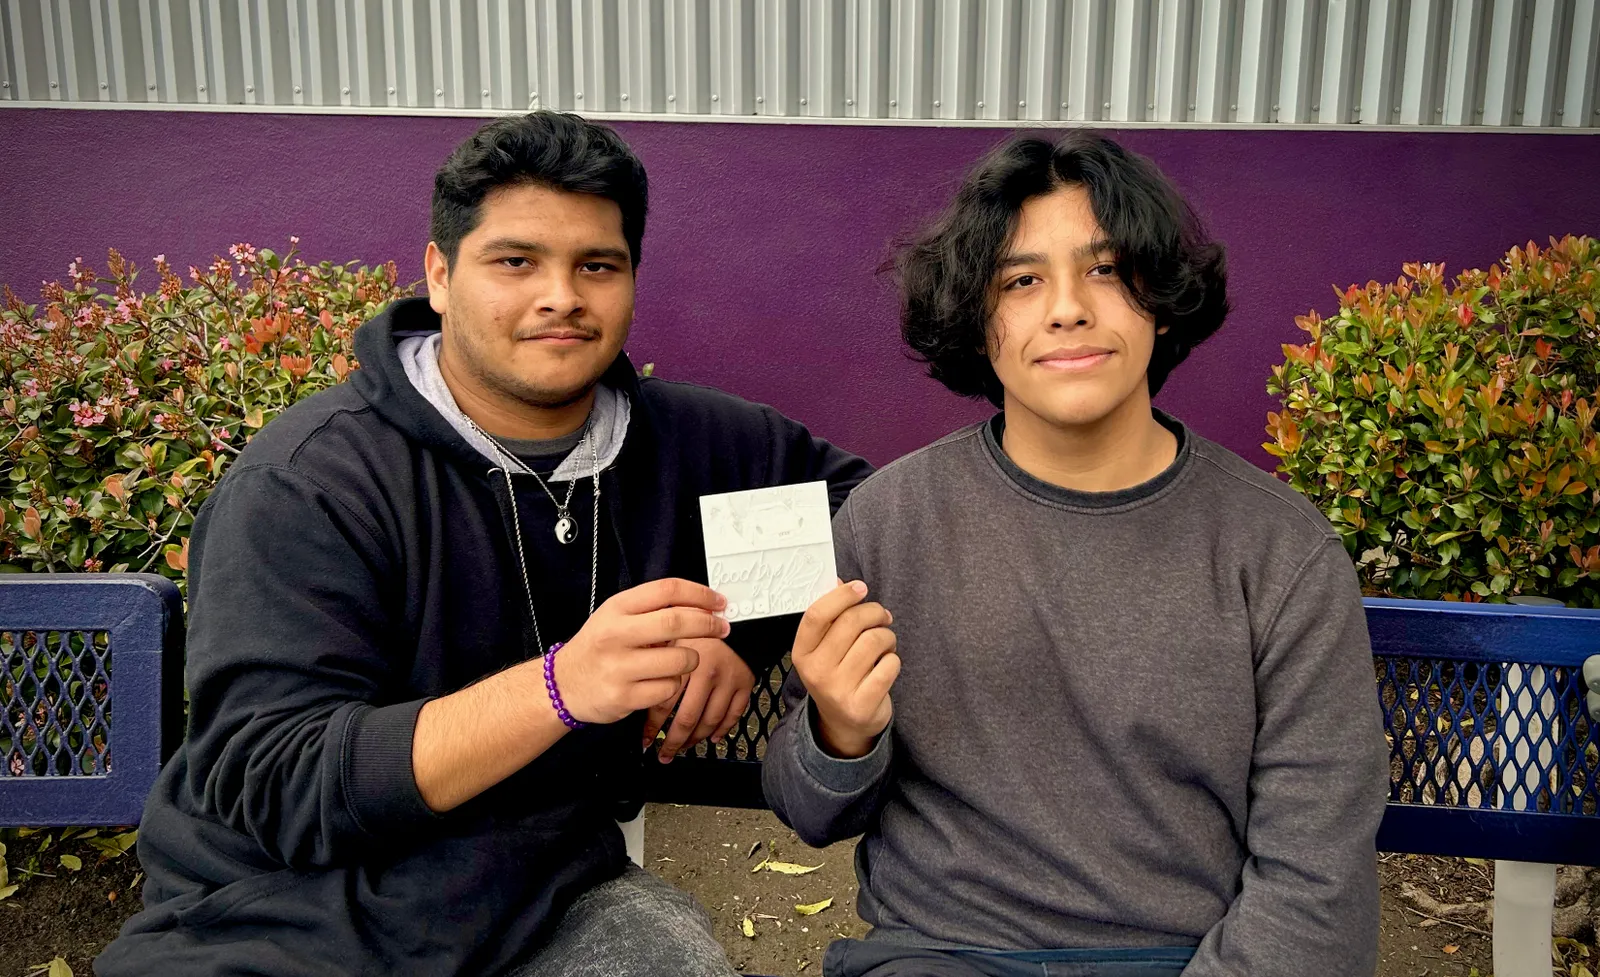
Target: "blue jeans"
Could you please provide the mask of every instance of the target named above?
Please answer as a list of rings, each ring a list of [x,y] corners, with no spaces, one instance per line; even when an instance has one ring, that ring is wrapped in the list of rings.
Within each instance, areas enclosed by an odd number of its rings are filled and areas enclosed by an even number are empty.
[[[1194,954],[1194,947],[1041,950],[1033,951],[936,950],[857,940],[838,940],[829,947],[824,960],[824,977],[1178,977]]]

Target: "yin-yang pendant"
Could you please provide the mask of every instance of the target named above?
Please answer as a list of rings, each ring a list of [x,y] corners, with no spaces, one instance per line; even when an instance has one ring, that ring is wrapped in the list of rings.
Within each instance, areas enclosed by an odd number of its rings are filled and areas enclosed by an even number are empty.
[[[577,535],[575,520],[566,515],[561,515],[555,525],[555,536],[560,544],[571,544]]]

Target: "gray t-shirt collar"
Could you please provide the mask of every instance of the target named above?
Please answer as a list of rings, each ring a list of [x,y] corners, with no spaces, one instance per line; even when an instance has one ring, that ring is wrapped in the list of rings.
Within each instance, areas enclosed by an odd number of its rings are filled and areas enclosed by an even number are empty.
[[[1009,458],[1003,447],[1005,416],[1003,411],[983,425],[983,441],[990,456],[1005,477],[1022,490],[1052,503],[1077,509],[1105,510],[1136,504],[1158,495],[1175,481],[1190,463],[1192,455],[1192,439],[1182,422],[1157,409],[1154,413],[1156,420],[1173,433],[1179,442],[1175,460],[1155,477],[1141,484],[1109,492],[1088,492],[1064,488],[1042,480],[1028,473]]]

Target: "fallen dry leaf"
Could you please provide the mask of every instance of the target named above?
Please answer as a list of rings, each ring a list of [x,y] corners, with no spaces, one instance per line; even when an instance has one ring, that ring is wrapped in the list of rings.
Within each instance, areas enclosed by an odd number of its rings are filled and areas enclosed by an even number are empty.
[[[802,905],[796,905],[794,908],[796,913],[805,916],[815,915],[825,910],[831,906],[833,902],[833,898],[829,897],[819,902]]]
[[[744,936],[752,939],[756,936],[756,932],[753,921],[749,917],[745,917],[742,921],[741,928]]]
[[[790,875],[804,875],[818,870],[824,865],[810,866],[804,866],[793,863],[773,861],[769,860],[762,864],[769,871]]]
[[[1452,954],[1457,953],[1460,949],[1458,945],[1451,944],[1443,947],[1442,951],[1447,954]]]

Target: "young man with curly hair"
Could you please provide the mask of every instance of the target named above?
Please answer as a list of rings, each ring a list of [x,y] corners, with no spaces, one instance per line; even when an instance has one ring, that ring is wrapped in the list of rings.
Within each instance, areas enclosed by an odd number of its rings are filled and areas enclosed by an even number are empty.
[[[1374,840],[1386,790],[1386,757],[1356,576],[1337,535],[1313,507],[1265,473],[1153,407],[1151,398],[1191,350],[1220,327],[1227,311],[1223,248],[1206,238],[1194,213],[1152,163],[1091,132],[1054,142],[1019,137],[990,154],[966,180],[946,214],[900,258],[904,339],[950,390],[989,399],[1001,412],[891,465],[858,488],[834,520],[840,573],[865,585],[840,589],[810,611],[795,645],[786,719],[767,752],[765,788],[778,814],[813,846],[865,833],[857,854],[861,916],[875,927],[865,940],[836,942],[824,961],[829,977],[1042,974],[1214,977],[1373,973],[1379,916]]]

